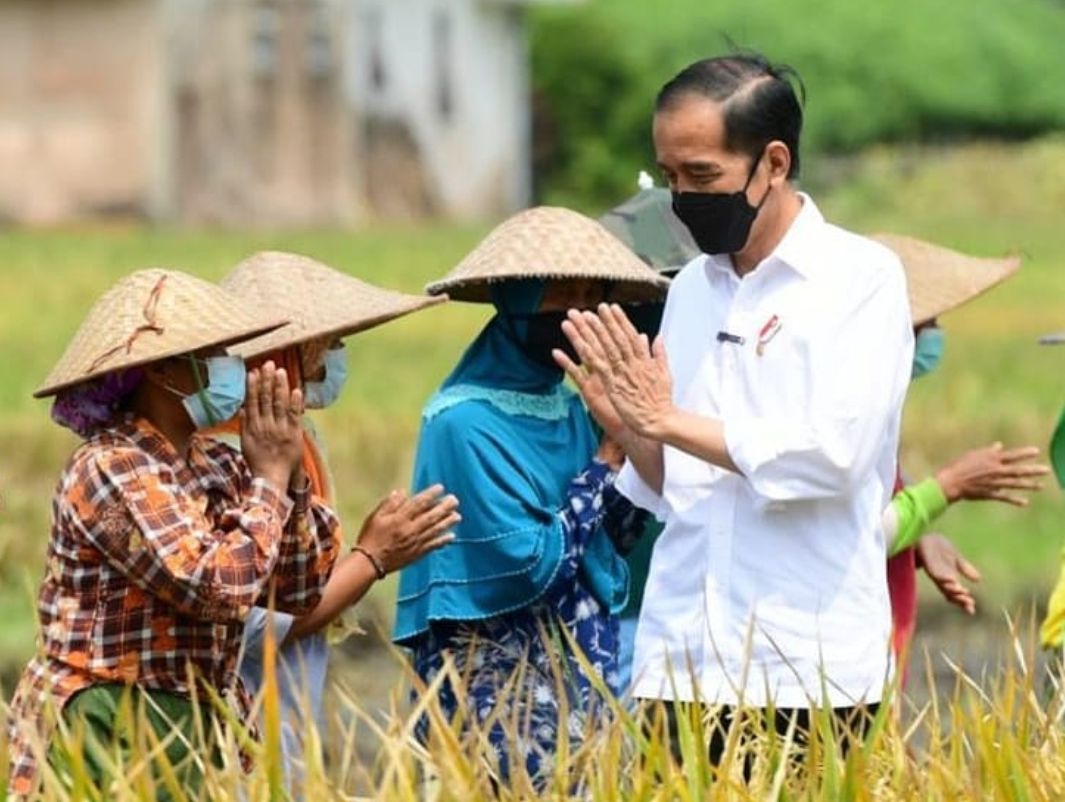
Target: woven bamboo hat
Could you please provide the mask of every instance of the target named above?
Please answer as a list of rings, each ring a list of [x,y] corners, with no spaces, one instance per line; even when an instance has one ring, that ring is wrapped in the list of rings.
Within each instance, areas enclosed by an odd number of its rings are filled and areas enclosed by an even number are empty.
[[[259,309],[289,320],[288,324],[265,335],[241,343],[230,351],[246,358],[251,358],[318,339],[341,337],[365,330],[424,308],[444,302],[447,298],[405,294],[381,288],[357,279],[305,256],[288,252],[267,251],[254,254],[237,265],[220,283],[223,288]]]
[[[917,327],[975,298],[1012,276],[1020,267],[1020,257],[996,258],[977,258],[910,237],[893,234],[875,234],[873,238],[893,250],[901,260],[906,274],[913,323]]]
[[[428,285],[426,291],[433,295],[447,293],[452,299],[475,302],[490,302],[489,284],[501,281],[532,278],[553,279],[577,278],[606,280],[616,282],[613,299],[623,302],[655,300],[664,295],[669,282],[649,268],[627,247],[599,223],[572,210],[544,206],[520,212],[499,225],[444,278]]]
[[[33,396],[40,398],[113,371],[146,364],[168,357],[216,346],[225,346],[273,330],[284,323],[285,317],[264,315],[216,285],[178,271],[154,268],[138,271],[122,279],[103,295],[91,309],[57,364]]]

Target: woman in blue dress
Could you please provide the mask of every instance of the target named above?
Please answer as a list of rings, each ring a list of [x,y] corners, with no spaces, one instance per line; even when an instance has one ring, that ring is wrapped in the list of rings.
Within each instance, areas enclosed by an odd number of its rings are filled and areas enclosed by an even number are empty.
[[[595,222],[564,209],[531,209],[504,223],[447,278],[428,289],[460,299],[491,301],[496,313],[425,408],[414,473],[415,488],[443,482],[459,499],[463,512],[453,543],[401,572],[395,641],[411,650],[414,670],[427,688],[447,666],[451,672],[439,685],[438,701],[449,722],[473,723],[489,737],[500,780],[505,782],[520,761],[535,783],[549,777],[560,741],[577,744],[603,709],[600,688],[617,692],[617,614],[626,603],[628,571],[620,554],[642,530],[644,519],[612,486],[625,455],[615,441],[599,431],[615,431],[619,424],[605,397],[589,398],[598,427],[579,396],[567,387],[551,353],[566,346],[560,327],[566,308],[589,308],[606,299],[654,299],[664,293],[664,282]],[[420,736],[431,738],[426,721]]]

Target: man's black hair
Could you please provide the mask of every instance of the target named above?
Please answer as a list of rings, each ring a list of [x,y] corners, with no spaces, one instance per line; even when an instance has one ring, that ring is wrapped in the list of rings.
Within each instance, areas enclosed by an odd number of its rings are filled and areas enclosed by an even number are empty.
[[[688,66],[663,86],[656,97],[655,111],[667,111],[688,95],[700,95],[723,104],[727,149],[757,158],[771,141],[779,140],[789,148],[791,163],[788,178],[793,179],[799,175],[800,165],[799,148],[805,98],[805,88],[797,71],[785,65],[774,65],[758,53],[738,53],[731,55],[700,60]]]

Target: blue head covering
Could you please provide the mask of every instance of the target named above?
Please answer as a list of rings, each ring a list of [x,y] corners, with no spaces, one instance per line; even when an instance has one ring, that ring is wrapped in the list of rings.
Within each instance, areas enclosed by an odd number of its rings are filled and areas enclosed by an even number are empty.
[[[518,340],[524,320],[510,317],[538,311],[545,287],[540,279],[494,284],[491,291],[497,312],[466,352],[457,366],[425,408],[413,475],[416,490],[439,482],[459,498],[463,520],[455,529],[456,541],[401,571],[394,640],[403,644],[426,630],[432,621],[477,620],[521,609],[545,595],[561,565],[565,541],[559,514],[569,483],[584,469],[597,449],[598,438],[580,398],[563,385],[563,371],[539,364],[525,355]],[[591,538],[582,561],[581,578],[604,605],[616,612],[625,605],[629,573],[602,529]]]
[[[527,323],[523,316],[534,314],[539,310],[546,288],[545,283],[537,278],[502,282],[490,285],[490,294],[497,313],[467,350],[458,364],[441,387],[442,394],[457,386],[473,386],[497,390],[537,394],[550,393],[561,385],[563,375],[560,368],[544,366],[526,357],[521,349],[520,340],[525,334]]]

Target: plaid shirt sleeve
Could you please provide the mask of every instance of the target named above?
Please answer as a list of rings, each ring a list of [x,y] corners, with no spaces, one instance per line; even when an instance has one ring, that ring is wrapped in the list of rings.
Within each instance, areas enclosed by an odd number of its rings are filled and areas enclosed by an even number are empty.
[[[80,473],[68,498],[69,514],[88,542],[97,547],[109,562],[143,590],[189,616],[214,621],[242,620],[261,594],[277,562],[283,529],[294,503],[277,492],[266,480],[252,479],[244,492],[234,496],[240,500],[220,514],[210,515],[206,498],[192,495],[159,470],[142,451],[122,448],[88,453],[74,468]]]
[[[314,609],[320,601],[339,550],[338,519],[332,510],[310,492],[308,484],[301,489],[289,489],[289,495],[293,502],[293,507],[280,542],[279,554],[272,584],[276,609],[296,615],[302,615]]]

